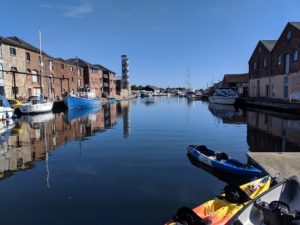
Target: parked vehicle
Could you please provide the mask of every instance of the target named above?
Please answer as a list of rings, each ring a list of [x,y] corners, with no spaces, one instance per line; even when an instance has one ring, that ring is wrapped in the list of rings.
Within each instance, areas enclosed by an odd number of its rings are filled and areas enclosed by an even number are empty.
[[[239,212],[232,220],[230,224],[233,225],[258,225],[262,224],[269,225],[300,225],[300,186],[299,179],[294,176],[284,180],[271,188],[256,199],[252,201]]]
[[[250,165],[242,163],[236,160],[229,157],[226,153],[222,152],[218,152],[208,149],[206,146],[202,145],[189,145],[187,148],[188,153],[193,157],[199,161],[211,167],[228,173],[240,175],[251,176],[253,177],[258,175],[262,172],[260,170]]]
[[[198,206],[193,209],[189,209],[185,207],[178,210],[176,214],[171,221],[167,223],[171,225],[184,224],[194,224],[205,225],[209,224],[214,225],[224,225],[228,223],[238,211],[239,211],[250,201],[260,195],[266,191],[270,188],[271,180],[271,176],[267,176],[245,184],[240,186],[230,185],[225,186],[224,193]]]
[[[21,106],[23,104],[21,102],[15,99],[8,99],[8,103],[9,102],[11,107],[14,109],[15,109]]]
[[[238,97],[238,94],[231,89],[229,88],[218,88],[214,93],[213,95],[208,97],[209,101],[209,102],[219,104],[227,104],[234,105]]]

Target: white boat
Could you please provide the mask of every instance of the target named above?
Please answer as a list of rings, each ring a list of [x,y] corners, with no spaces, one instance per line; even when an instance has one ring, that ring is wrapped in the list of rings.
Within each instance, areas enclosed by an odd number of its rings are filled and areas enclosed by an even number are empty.
[[[49,101],[46,100],[43,95],[39,96],[30,96],[27,102],[21,106],[19,108],[21,112],[21,113],[28,114],[42,113],[49,112],[52,110],[53,106],[53,102]],[[40,50],[41,66],[41,90],[43,90],[42,86],[43,84],[43,76],[44,72],[43,61],[42,49],[41,40],[41,32],[39,31]]]
[[[8,101],[5,96],[1,96],[0,94],[0,120],[3,120],[12,118],[14,111],[14,109],[12,109]]]
[[[231,89],[229,88],[220,88],[216,90],[212,96],[208,97],[209,101],[209,102],[219,104],[227,104],[231,105],[235,104],[236,101],[238,97],[238,94]]]
[[[26,103],[19,107],[20,112],[26,114],[30,114],[43,113],[52,111],[53,106],[53,102],[49,102],[44,99],[43,96],[30,96],[27,102],[28,103]]]

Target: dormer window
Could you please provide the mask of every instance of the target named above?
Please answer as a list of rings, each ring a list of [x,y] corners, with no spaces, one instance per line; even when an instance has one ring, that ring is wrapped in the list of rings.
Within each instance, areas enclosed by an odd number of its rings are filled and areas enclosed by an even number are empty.
[[[296,50],[298,49],[294,50],[293,55],[293,61],[298,61],[298,50]]]
[[[291,31],[288,31],[287,36],[286,35],[287,40],[290,40],[291,38]]]
[[[263,64],[264,68],[268,67],[267,66],[267,59],[265,57]]]
[[[279,55],[277,59],[277,65],[281,65],[281,56]]]

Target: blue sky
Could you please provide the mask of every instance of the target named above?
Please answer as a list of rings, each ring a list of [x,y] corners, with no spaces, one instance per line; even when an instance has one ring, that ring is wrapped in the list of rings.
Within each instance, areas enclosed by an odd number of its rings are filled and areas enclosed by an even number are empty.
[[[23,0],[0,0],[1,14],[0,12],[1,30],[0,36],[17,36],[29,42],[38,46],[38,28],[42,29],[44,50],[55,57],[69,58],[78,56],[92,63],[98,63],[109,68],[120,75],[121,71],[121,54],[127,54],[130,62],[130,83],[143,85],[150,84],[163,87],[172,86],[185,86],[189,67],[190,80],[193,88],[203,88],[209,83],[218,81],[227,73],[237,73],[248,72],[248,61],[259,39],[277,39],[288,21],[300,21],[300,0],[283,1],[275,0],[152,0]]]

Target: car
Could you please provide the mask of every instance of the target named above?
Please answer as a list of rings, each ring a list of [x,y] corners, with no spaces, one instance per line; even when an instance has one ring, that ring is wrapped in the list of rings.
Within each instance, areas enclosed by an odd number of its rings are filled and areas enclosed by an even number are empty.
[[[16,108],[20,107],[22,104],[21,102],[15,99],[8,99],[9,104],[10,102],[11,107],[15,109]]]

